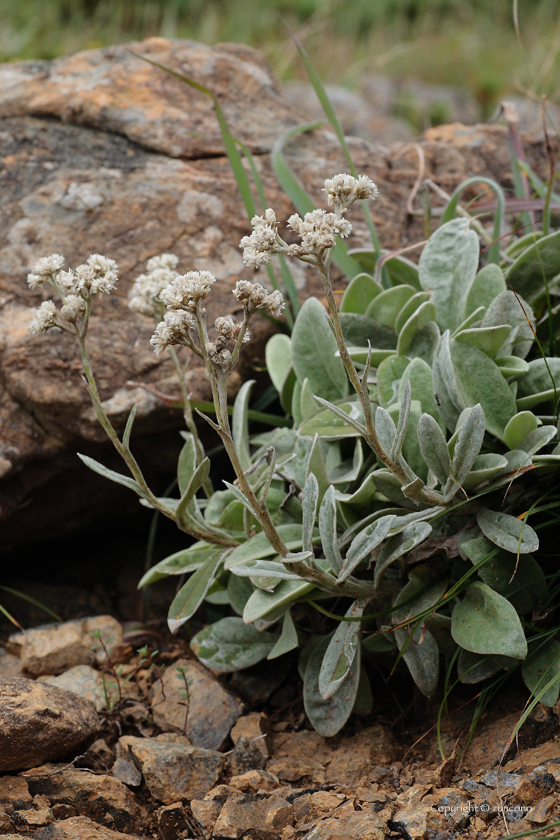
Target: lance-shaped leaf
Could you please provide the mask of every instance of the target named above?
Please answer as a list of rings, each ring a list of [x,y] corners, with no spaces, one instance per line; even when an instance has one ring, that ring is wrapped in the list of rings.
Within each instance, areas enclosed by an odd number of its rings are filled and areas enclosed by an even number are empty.
[[[439,425],[436,421],[430,414],[424,413],[420,418],[417,429],[418,441],[422,455],[426,463],[443,486],[449,477],[451,469],[451,464],[446,439]]]
[[[425,539],[432,532],[432,527],[426,522],[413,522],[405,528],[401,533],[389,538],[383,546],[375,563],[374,580],[375,586],[378,587],[385,571],[390,565]]]
[[[185,492],[192,478],[196,468],[196,449],[194,437],[191,433],[184,432],[185,443],[179,456],[177,468],[177,474],[179,490],[181,495]]]
[[[306,713],[315,730],[323,737],[331,737],[339,732],[347,721],[352,711],[358,692],[360,673],[361,657],[357,655],[340,690],[326,701],[321,696],[318,683],[322,664],[330,639],[326,637],[313,649],[309,658],[305,672],[304,687],[304,705]]]
[[[337,513],[335,491],[334,487],[331,485],[325,494],[319,512],[319,530],[324,554],[334,572],[338,574],[342,570],[343,562],[338,544],[337,523]]]
[[[201,567],[208,558],[217,553],[224,554],[224,549],[203,541],[198,541],[188,548],[172,554],[150,568],[143,576],[138,584],[138,589],[170,575],[179,575],[187,572],[191,572]]]
[[[384,540],[395,521],[396,517],[393,515],[387,515],[381,517],[358,533],[347,550],[342,569],[337,579],[337,583],[343,583],[348,577],[357,567],[362,560],[366,557]]]
[[[493,543],[503,549],[515,554],[527,554],[537,551],[539,546],[539,538],[531,526],[511,515],[493,511],[487,508],[481,508],[477,514],[477,523],[484,535]]]
[[[411,389],[410,382],[407,378],[403,391],[397,426],[395,439],[390,453],[392,460],[397,460],[401,453],[410,414],[411,404]]]
[[[258,589],[253,593],[246,603],[243,615],[243,621],[248,624],[257,620],[271,617],[281,611],[292,602],[312,591],[314,585],[302,580],[298,581],[282,581],[275,589],[273,593]]]
[[[219,551],[208,557],[200,568],[195,571],[179,591],[171,604],[168,616],[168,625],[171,632],[175,633],[187,621],[193,616],[204,599],[215,578],[218,569],[222,561],[222,555]]]
[[[326,650],[320,670],[318,683],[319,691],[324,700],[327,700],[337,693],[343,685],[352,667],[360,645],[360,621],[353,622],[341,622],[332,637]],[[357,600],[350,607],[344,616],[348,618],[358,618],[362,616],[367,601]]]
[[[367,433],[365,426],[356,416],[357,412],[352,404],[345,404],[338,406],[314,394],[314,399],[321,405],[326,408],[338,418],[343,421],[344,426],[351,426],[361,435],[366,437]],[[310,424],[317,423],[318,418],[323,415],[318,415],[306,423],[302,428],[306,430],[306,435]],[[320,434],[320,428],[316,431]],[[299,433],[303,434],[303,430]]]
[[[277,553],[275,549],[269,543],[264,533],[260,533],[240,545],[228,556],[225,568],[230,569],[237,565],[245,564],[250,561],[273,556]],[[300,524],[283,524],[276,527],[280,536],[289,550],[302,547],[302,529]]]
[[[471,470],[462,485],[465,492],[470,492],[483,482],[488,481],[495,476],[501,473],[507,467],[508,463],[505,457],[496,453],[486,453],[478,456],[475,461]]]
[[[267,659],[272,660],[298,647],[299,641],[297,632],[290,609],[288,609],[284,615],[281,634],[273,649],[269,653]]]
[[[382,447],[387,454],[390,453],[394,444],[397,430],[393,419],[385,408],[378,406],[375,415],[375,429]]]
[[[462,600],[454,606],[452,616],[451,633],[456,643],[461,647],[472,652],[482,654],[499,654],[525,660],[527,653],[527,643],[519,617],[514,607],[502,596],[483,583],[475,582],[468,587]]]
[[[306,467],[306,479],[312,473],[317,480],[319,491],[319,503],[321,501],[330,484],[327,472],[322,455],[319,436],[316,434],[311,447]]]
[[[133,479],[110,469],[88,456],[77,453],[79,458],[88,468],[102,476],[118,484],[120,484],[132,490],[145,499],[146,495],[141,489],[138,483]]]
[[[463,484],[480,451],[484,437],[485,429],[485,418],[481,405],[477,404],[469,413],[460,428],[455,446],[451,470],[451,475],[444,488],[444,501],[449,502]]]
[[[543,643],[536,641],[532,644],[530,653],[522,666],[522,676],[527,687],[540,702],[551,709],[556,705],[560,692],[560,643],[553,638]]]
[[[399,648],[402,652],[402,656],[416,684],[422,693],[428,697],[433,696],[437,687],[439,672],[439,651],[437,643],[431,633],[423,627],[417,627],[412,633],[412,628],[399,628],[395,630],[395,637]]]
[[[125,428],[123,435],[122,442],[125,449],[130,450],[130,439],[135,418],[139,403],[135,403],[132,408],[129,415]]]
[[[238,393],[234,403],[232,421],[232,433],[235,445],[241,465],[244,471],[249,469],[251,465],[251,461],[249,445],[248,418],[248,409],[250,396],[255,380],[249,380],[242,385]]]
[[[194,636],[190,643],[191,648],[201,662],[207,667],[215,671],[226,673],[250,667],[266,658],[277,642],[278,637],[272,633],[260,632],[253,626],[246,626],[240,617],[227,617],[207,627]]]
[[[176,509],[176,516],[179,521],[183,521],[183,517],[195,495],[202,486],[208,477],[210,472],[210,461],[206,456],[195,470],[189,483],[182,496]]]
[[[317,479],[311,472],[307,477],[304,487],[302,497],[302,513],[303,517],[302,526],[302,547],[304,551],[312,551],[312,541],[317,511],[319,495],[319,489]]]
[[[233,573],[242,577],[256,577],[264,579],[285,580],[300,580],[299,576],[287,571],[283,564],[275,561],[259,560],[253,561],[251,565],[238,565],[233,568]]]

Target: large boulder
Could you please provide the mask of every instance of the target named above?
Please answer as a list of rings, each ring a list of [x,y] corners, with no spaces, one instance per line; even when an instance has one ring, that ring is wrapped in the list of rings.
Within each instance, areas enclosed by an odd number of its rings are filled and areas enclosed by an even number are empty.
[[[140,56],[196,79],[216,94],[233,134],[251,149],[262,178],[268,204],[284,219],[293,211],[272,172],[270,154],[275,138],[308,116],[283,100],[276,81],[259,52],[236,44],[209,47],[191,42],[153,38],[143,42],[90,51],[52,61],[27,61],[0,65],[0,403],[0,544],[4,550],[26,541],[60,533],[120,506],[138,504],[130,493],[86,471],[74,452],[90,454],[114,468],[119,466],[95,420],[80,373],[79,355],[71,337],[50,332],[40,338],[27,334],[27,326],[44,293],[26,288],[25,278],[37,258],[55,252],[64,254],[70,267],[80,263],[91,253],[101,253],[118,261],[121,277],[116,292],[97,303],[88,338],[100,392],[117,427],[122,427],[133,404],[139,402],[134,441],[135,451],[151,480],[171,470],[181,442],[175,430],[182,424],[181,412],[158,398],[157,393],[179,394],[169,359],[155,356],[148,342],[153,328],[149,320],[128,310],[126,294],[151,255],[172,250],[180,259],[180,270],[208,269],[219,278],[209,303],[209,318],[240,310],[230,291],[238,279],[255,277],[240,260],[239,239],[251,229],[224,150],[211,99]],[[407,212],[406,203],[418,175],[421,153],[423,173],[449,192],[468,175],[494,176],[506,187],[512,186],[505,128],[456,126],[430,130],[419,145],[372,146],[358,139],[350,140],[356,166],[378,184],[381,196],[372,207],[382,246],[393,249],[424,239],[422,222]],[[322,180],[348,168],[333,133],[322,127],[287,144],[286,158],[310,194],[321,202]],[[231,377],[232,395],[243,377],[264,365],[264,343],[272,328],[263,318],[255,318],[250,345],[246,345],[238,376]],[[208,381],[194,358],[187,383],[196,399],[209,399]],[[304,295],[321,292],[313,271],[296,263],[293,273]],[[528,159],[543,178],[549,166],[540,143],[527,145]],[[368,242],[368,229],[356,210],[353,247]],[[257,279],[267,282],[263,269]]]

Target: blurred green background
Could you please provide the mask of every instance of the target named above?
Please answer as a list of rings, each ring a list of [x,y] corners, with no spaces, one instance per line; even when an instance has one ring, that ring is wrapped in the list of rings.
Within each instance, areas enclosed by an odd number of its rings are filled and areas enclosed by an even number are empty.
[[[536,97],[546,94],[553,102],[560,100],[560,0],[516,0],[482,0],[0,0],[0,60],[51,58],[73,52],[156,35],[197,40],[210,44],[225,41],[243,42],[262,49],[281,80],[303,77],[301,68],[279,16],[283,17],[307,48],[324,81],[350,85],[367,72],[461,87],[469,92],[487,115],[497,100],[508,94],[529,91]],[[514,24],[514,8],[517,12],[520,45]]]

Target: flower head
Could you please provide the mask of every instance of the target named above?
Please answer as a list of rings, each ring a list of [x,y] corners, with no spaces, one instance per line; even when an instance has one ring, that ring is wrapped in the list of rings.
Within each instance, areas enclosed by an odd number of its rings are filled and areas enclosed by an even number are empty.
[[[86,264],[79,265],[75,271],[75,288],[88,296],[100,293],[110,293],[115,286],[117,279],[117,263],[113,260],[97,254],[89,256]]]
[[[350,235],[352,228],[350,222],[334,213],[328,213],[320,208],[305,215],[303,219],[297,214],[292,215],[288,220],[288,224],[299,236],[301,240],[301,246],[295,246],[299,254],[318,254],[335,246],[337,236],[344,238]]]
[[[67,295],[64,304],[61,309],[61,314],[64,319],[71,323],[76,323],[79,318],[85,314],[86,308],[86,302],[83,297],[76,295]]]
[[[175,254],[167,253],[157,255],[149,259],[146,264],[147,273],[151,273],[159,269],[163,269],[174,270],[179,262],[178,258]]]
[[[278,238],[277,232],[278,224],[273,209],[266,209],[264,216],[254,216],[251,221],[253,228],[252,234],[241,239],[240,245],[243,249],[243,261],[250,267],[258,268],[270,262],[272,254],[284,249]]]
[[[183,275],[177,276],[160,294],[160,299],[168,308],[179,309],[185,309],[192,312],[196,311],[197,304],[207,296],[212,286],[217,280],[209,271],[193,271]]]
[[[47,257],[42,258],[37,261],[27,278],[29,286],[33,289],[41,285],[45,282],[52,282],[55,274],[61,269],[64,264],[65,260],[63,256],[59,254],[54,254]]]
[[[357,178],[347,174],[340,174],[324,181],[324,190],[327,194],[328,205],[334,205],[339,212],[343,211],[354,202],[357,200],[364,200],[376,198],[379,192],[375,184],[367,176],[362,175]]]
[[[56,309],[54,302],[50,300],[42,302],[38,309],[36,310],[35,315],[28,329],[31,334],[40,335],[56,325],[55,317]]]
[[[248,313],[251,314],[257,309],[264,310],[278,317],[285,305],[283,296],[281,292],[277,290],[270,294],[260,283],[252,283],[248,281],[238,281],[233,292],[234,296],[241,302]]]
[[[195,324],[195,318],[190,312],[172,309],[166,312],[163,321],[159,323],[150,341],[155,351],[158,355],[170,345],[187,345],[191,343],[189,333]]]
[[[174,269],[178,262],[178,258],[172,254],[164,254],[150,258],[147,263],[147,273],[137,277],[129,294],[129,306],[132,310],[148,316],[156,317],[161,316],[162,304],[160,297],[161,292],[178,276]]]

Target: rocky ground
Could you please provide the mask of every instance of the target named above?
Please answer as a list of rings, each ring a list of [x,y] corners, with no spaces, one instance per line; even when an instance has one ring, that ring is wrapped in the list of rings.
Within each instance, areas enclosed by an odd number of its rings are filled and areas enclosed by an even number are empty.
[[[559,836],[552,823],[560,819],[560,710],[536,706],[500,766],[500,760],[526,700],[516,688],[490,706],[465,757],[462,753],[468,734],[469,711],[475,692],[454,700],[455,710],[443,719],[442,744],[447,760],[440,755],[434,726],[439,705],[422,706],[417,697],[406,697],[396,684],[392,702],[378,704],[374,715],[353,719],[339,736],[326,740],[310,729],[304,713],[297,671],[262,665],[226,678],[211,673],[193,658],[186,640],[168,635],[161,624],[143,628],[122,625],[109,614],[42,626],[5,636],[0,662],[0,834],[8,839],[25,836],[38,840],[118,840],[129,837],[169,840],[339,840],[399,838],[406,840],[451,840],[455,838],[499,838],[536,830],[538,837]]]

